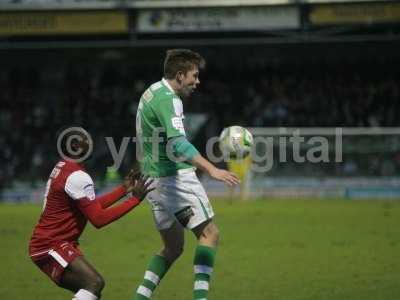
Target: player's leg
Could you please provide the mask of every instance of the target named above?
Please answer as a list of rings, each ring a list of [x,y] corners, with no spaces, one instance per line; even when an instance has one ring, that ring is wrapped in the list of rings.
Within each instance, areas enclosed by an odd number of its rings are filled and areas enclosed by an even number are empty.
[[[210,247],[215,248],[218,246],[219,236],[219,230],[217,226],[213,221],[212,219],[209,219],[192,230],[198,240],[198,244]]]
[[[219,238],[219,232],[217,227],[213,221],[214,213],[204,188],[198,179],[194,172],[187,174],[183,174],[180,178],[183,187],[187,192],[187,196],[181,199],[185,209],[180,211],[175,215],[182,225],[191,230],[196,236],[198,240],[198,244],[195,250],[194,261],[194,271],[195,273],[193,299],[206,300],[208,295],[210,279],[213,271],[217,245]]]
[[[185,172],[177,176],[163,181],[164,186],[163,190],[165,196],[161,198],[161,203],[166,210],[175,217],[179,225],[193,231],[198,240],[198,245],[195,252],[194,263],[195,278],[194,285],[194,299],[206,300],[208,295],[209,285],[210,280],[213,269],[216,251],[216,247],[218,243],[219,235],[218,229],[212,220],[214,213],[205,191],[202,185],[193,171]]]
[[[193,298],[197,300],[199,299],[206,300],[208,296],[209,286],[210,281],[214,265],[216,252],[216,248],[218,244],[219,236],[219,232],[217,227],[215,223],[210,219],[191,230],[196,236],[198,240],[198,246],[196,247],[194,259],[194,268],[195,276],[194,283]]]
[[[147,195],[147,199],[152,206],[152,212],[156,227],[160,233],[163,244],[163,248],[156,254],[152,257],[149,263],[142,282],[136,291],[134,299],[137,300],[145,300],[149,299],[161,280],[175,260],[179,257],[183,250],[184,240],[184,234],[183,229],[175,220],[174,216],[169,213],[164,205],[163,199],[168,198],[169,194],[165,194],[166,188],[161,188],[162,182],[167,180],[165,179],[156,179],[153,184],[158,188]]]
[[[135,300],[147,300],[151,298],[152,294],[162,279],[176,259],[180,256],[183,251],[184,241],[184,232],[182,227],[178,223],[174,222],[170,228],[159,230],[163,244],[163,247],[160,252],[152,257],[149,263],[142,283],[136,291]]]
[[[31,258],[41,271],[51,278],[51,280],[61,287],[70,290],[75,293],[74,299],[81,300],[95,300],[100,298],[101,291],[104,286],[104,281],[100,274],[86,260],[74,243],[63,242],[55,245],[52,249],[31,254]]]
[[[184,245],[184,229],[175,221],[170,228],[161,230],[159,231],[163,244],[163,248],[160,250],[159,255],[164,257],[168,265],[171,266],[178,257],[182,254]]]
[[[101,292],[105,285],[104,279],[102,277],[96,270],[83,256],[79,256],[74,259],[65,269],[60,280],[59,285],[64,288],[72,291],[76,294],[73,299],[80,300],[93,300],[100,299],[101,295]]]

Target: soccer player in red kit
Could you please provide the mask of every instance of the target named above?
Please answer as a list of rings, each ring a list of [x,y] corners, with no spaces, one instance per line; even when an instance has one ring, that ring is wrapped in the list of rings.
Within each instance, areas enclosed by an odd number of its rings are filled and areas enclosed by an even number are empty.
[[[150,190],[149,186],[152,182],[143,177],[139,177],[131,171],[122,184],[109,193],[96,197],[92,179],[85,170],[83,164],[76,162],[86,154],[89,148],[88,138],[81,132],[86,132],[81,128],[70,132],[64,137],[64,141],[70,142],[69,149],[74,154],[58,162],[52,171],[47,183],[43,209],[40,219],[33,232],[29,245],[29,254],[34,263],[58,285],[63,288],[73,291],[75,295],[73,299],[80,300],[93,300],[100,299],[102,290],[105,284],[102,277],[91,264],[87,261],[78,247],[78,240],[88,220],[98,229],[120,218],[138,205]],[[127,194],[133,194],[130,198],[117,205],[111,206]],[[64,152],[68,147],[64,144],[62,148]],[[71,137],[80,138],[71,141]]]

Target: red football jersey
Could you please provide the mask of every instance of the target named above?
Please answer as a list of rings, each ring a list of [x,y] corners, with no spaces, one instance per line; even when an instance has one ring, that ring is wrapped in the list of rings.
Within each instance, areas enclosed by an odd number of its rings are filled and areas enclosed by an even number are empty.
[[[87,174],[82,166],[74,162],[64,160],[57,163],[51,174],[47,183],[43,209],[40,219],[34,230],[29,246],[30,256],[49,249],[54,245],[62,241],[67,242],[77,243],[79,238],[85,227],[87,219],[83,214],[78,207],[78,200],[84,198],[91,200],[95,200],[94,186],[91,177]]]

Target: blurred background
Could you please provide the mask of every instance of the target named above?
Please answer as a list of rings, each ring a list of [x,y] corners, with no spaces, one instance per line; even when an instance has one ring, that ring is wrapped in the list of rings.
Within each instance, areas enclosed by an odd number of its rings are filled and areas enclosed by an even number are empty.
[[[56,133],[65,125],[80,125],[87,129],[94,139],[94,155],[88,163],[88,170],[93,176],[100,190],[117,181],[135,162],[135,146],[132,142],[119,170],[107,168],[113,161],[105,141],[106,136],[114,137],[118,149],[123,137],[135,136],[135,115],[140,96],[149,84],[161,79],[165,51],[170,48],[189,48],[199,52],[207,59],[207,67],[200,75],[201,85],[193,97],[184,103],[188,132],[193,143],[204,154],[206,141],[211,137],[218,136],[225,126],[240,125],[249,128],[256,137],[285,136],[279,128],[297,128],[325,137],[330,144],[329,153],[330,160],[317,163],[297,163],[291,154],[291,144],[287,144],[287,162],[280,162],[275,154],[273,166],[266,172],[253,173],[244,167],[239,171],[243,177],[242,195],[246,200],[256,196],[379,198],[400,198],[400,3],[396,1],[292,0],[250,0],[246,1],[224,0],[159,0],[0,0],[0,200],[13,202],[42,201],[44,183],[57,160]],[[224,186],[202,177],[210,195],[227,196],[233,195]],[[334,161],[336,127],[343,128],[342,142],[342,162]],[[303,154],[311,147],[305,143],[300,147]],[[266,149],[259,147],[255,150],[262,156]]]

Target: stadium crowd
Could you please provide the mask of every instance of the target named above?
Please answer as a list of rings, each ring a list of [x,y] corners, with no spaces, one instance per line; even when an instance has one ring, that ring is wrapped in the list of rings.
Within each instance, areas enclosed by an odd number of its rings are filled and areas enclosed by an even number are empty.
[[[190,101],[184,102],[186,113],[206,113],[208,117],[205,130],[208,135],[217,135],[224,126],[235,124],[251,127],[256,126],[348,126],[352,127],[387,126],[400,126],[400,120],[397,116],[400,109],[400,70],[389,61],[374,61],[374,65],[352,62],[335,63],[323,62],[293,63],[243,62],[215,61],[210,62],[200,78],[201,83],[199,90]],[[60,127],[69,124],[79,124],[88,129],[98,143],[104,143],[104,136],[122,137],[134,134],[136,108],[141,94],[148,84],[160,80],[162,68],[157,64],[139,64],[122,60],[99,62],[95,64],[69,61],[57,63],[7,66],[0,68],[0,122],[1,126],[0,145],[0,155],[3,165],[0,169],[0,185],[10,184],[10,178],[31,179],[35,177],[46,178],[56,158],[55,136]],[[99,173],[105,171],[99,167]]]

